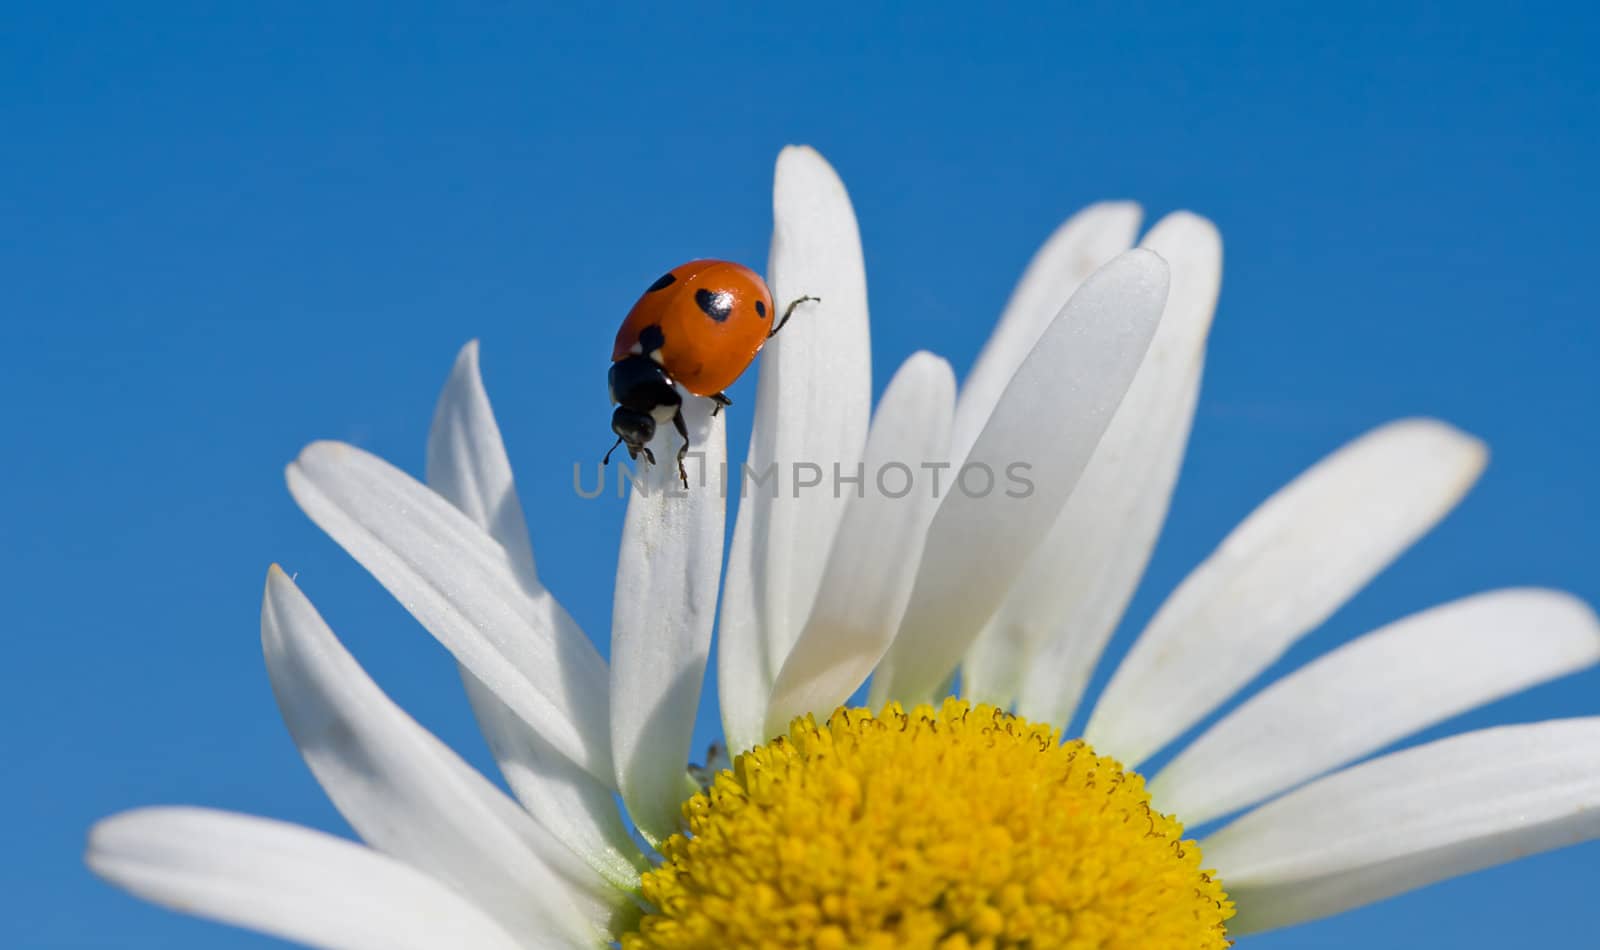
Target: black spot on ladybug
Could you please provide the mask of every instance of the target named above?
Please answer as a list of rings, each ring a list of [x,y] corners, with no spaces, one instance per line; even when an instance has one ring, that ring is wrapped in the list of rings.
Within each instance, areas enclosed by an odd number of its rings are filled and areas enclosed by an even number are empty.
[[[732,313],[734,301],[734,295],[726,291],[713,292],[704,288],[696,290],[695,297],[696,303],[705,314],[712,319],[719,322],[725,322]]]
[[[759,300],[755,302],[755,309],[759,317],[764,319],[767,315],[766,305],[763,302]]]
[[[647,288],[646,293],[649,293],[661,290],[669,286],[675,282],[676,278],[673,273],[669,272],[659,278]]]
[[[639,334],[638,340],[642,353],[647,354],[660,349],[665,343],[664,335],[659,324],[650,324],[642,329]]]

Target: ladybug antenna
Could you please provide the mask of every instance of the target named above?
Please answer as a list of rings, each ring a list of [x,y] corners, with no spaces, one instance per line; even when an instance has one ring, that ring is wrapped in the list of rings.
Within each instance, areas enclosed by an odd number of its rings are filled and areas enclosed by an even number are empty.
[[[613,445],[605,454],[602,460],[602,465],[608,465],[610,457],[614,453],[615,449],[621,445],[623,441],[621,437],[619,436]]]
[[[782,316],[769,333],[768,338],[776,335],[785,325],[798,305],[804,302],[821,302],[821,298],[809,295],[804,295],[790,302],[787,306]]]

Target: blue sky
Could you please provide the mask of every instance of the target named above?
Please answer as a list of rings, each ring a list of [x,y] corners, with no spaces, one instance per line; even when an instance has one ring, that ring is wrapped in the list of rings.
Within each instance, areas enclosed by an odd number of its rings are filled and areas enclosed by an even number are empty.
[[[701,255],[765,262],[773,157],[786,142],[813,143],[838,167],[856,202],[868,262],[877,386],[914,349],[932,348],[966,371],[1029,253],[1071,211],[1100,198],[1138,199],[1152,216],[1186,206],[1214,218],[1227,242],[1224,285],[1194,437],[1168,528],[1114,655],[1178,579],[1263,497],[1322,454],[1377,423],[1406,414],[1439,415],[1487,439],[1494,453],[1487,475],[1456,514],[1273,670],[1279,673],[1375,625],[1444,600],[1505,584],[1555,585],[1600,603],[1593,493],[1600,405],[1594,284],[1600,165],[1600,20],[1590,7],[1458,5],[1450,14],[1403,13],[1384,5],[1283,5],[1243,12],[1200,2],[1163,8],[1121,3],[975,14],[966,5],[623,5],[580,15],[499,3],[449,15],[410,5],[275,6],[275,13],[174,4],[0,12],[0,387],[12,452],[0,478],[0,573],[10,614],[0,733],[12,764],[4,789],[6,945],[34,947],[270,947],[276,942],[149,908],[95,881],[79,863],[84,830],[96,817],[137,804],[191,802],[271,815],[344,833],[279,723],[260,658],[256,612],[267,563],[282,561],[381,685],[476,764],[489,765],[446,654],[293,507],[281,469],[308,440],[346,438],[418,472],[433,401],[459,345],[478,337],[547,583],[603,641],[623,503],[573,497],[570,464],[609,445],[603,374],[614,327],[643,285],[672,263]],[[1569,945],[1590,926],[1600,847],[1591,843],[1245,944],[1264,948]],[[1498,722],[1600,713],[1600,672],[1591,671],[1459,718],[1426,737]],[[754,374],[735,387],[733,456],[742,458]]]

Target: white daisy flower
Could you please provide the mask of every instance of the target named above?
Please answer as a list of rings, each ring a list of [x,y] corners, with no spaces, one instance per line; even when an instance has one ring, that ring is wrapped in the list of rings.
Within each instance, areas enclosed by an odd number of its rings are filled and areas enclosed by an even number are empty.
[[[1589,608],[1561,592],[1494,590],[1418,613],[1354,640],[1260,691],[1194,740],[1146,784],[1137,770],[1268,667],[1455,506],[1486,463],[1482,443],[1438,421],[1400,420],[1346,445],[1264,502],[1167,599],[1110,680],[1080,741],[1058,742],[1143,571],[1166,513],[1194,410],[1220,274],[1220,238],[1208,221],[1183,212],[1159,221],[1136,250],[1137,207],[1099,204],[1068,220],[1035,257],[960,395],[945,361],[918,353],[900,368],[871,418],[865,276],[854,214],[841,181],[815,151],[791,147],[778,160],[770,278],[777,300],[812,293],[823,302],[777,337],[762,360],[748,466],[777,474],[742,502],[723,579],[725,419],[699,398],[685,406],[701,484],[681,492],[673,465],[644,468],[621,539],[609,665],[540,580],[504,447],[469,344],[442,394],[428,445],[427,485],[351,445],[314,443],[287,470],[294,499],[452,652],[511,797],[409,718],[366,676],[287,574],[270,570],[261,620],[265,658],[282,712],[313,773],[365,844],[261,818],[190,808],[141,809],[95,826],[86,859],[102,877],[158,903],[325,948],[548,947],[1222,947],[1230,938],[1321,917],[1482,867],[1600,835],[1600,717],[1512,726],[1461,735],[1349,765],[1433,723],[1600,659],[1600,627]],[[738,762],[702,789],[685,769],[715,619],[724,732]],[[1244,813],[1196,844],[1182,828]],[[871,676],[871,710],[838,708]],[[655,456],[673,458],[677,436],[663,426]],[[964,701],[945,698],[958,669]]]

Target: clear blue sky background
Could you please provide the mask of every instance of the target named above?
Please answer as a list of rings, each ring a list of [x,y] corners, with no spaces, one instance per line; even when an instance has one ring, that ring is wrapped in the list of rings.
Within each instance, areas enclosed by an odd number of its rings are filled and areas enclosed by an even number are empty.
[[[1106,5],[975,14],[965,5],[746,4],[686,13],[660,3],[576,15],[501,3],[447,17],[401,5],[282,6],[272,15],[169,4],[0,13],[0,388],[8,446],[0,505],[7,655],[0,724],[6,758],[2,944],[18,947],[270,947],[273,941],[154,910],[96,882],[79,864],[84,830],[98,816],[139,804],[193,801],[343,830],[281,727],[260,660],[256,612],[267,563],[285,563],[373,675],[409,710],[477,763],[488,764],[447,656],[290,503],[280,470],[309,439],[347,438],[418,472],[433,401],[458,346],[481,336],[487,376],[516,466],[546,580],[592,634],[604,639],[622,503],[574,498],[569,463],[609,444],[603,375],[614,326],[642,286],[670,264],[699,255],[765,262],[773,156],[789,141],[818,145],[853,192],[869,265],[877,387],[914,348],[934,348],[966,371],[1029,253],[1066,214],[1098,198],[1137,198],[1154,215],[1185,206],[1214,218],[1226,236],[1226,277],[1197,424],[1172,519],[1115,653],[1181,575],[1260,499],[1322,454],[1372,425],[1405,414],[1437,414],[1487,438],[1495,452],[1488,474],[1457,514],[1275,669],[1283,671],[1375,625],[1434,603],[1503,584],[1553,584],[1600,602],[1600,540],[1592,511],[1600,420],[1595,289],[1600,156],[1600,22],[1589,6],[1466,5],[1448,17],[1327,3],[1225,13],[1226,4]],[[1246,945],[1259,948],[1588,945],[1600,850],[1591,844],[1461,880]],[[1593,672],[1505,701],[1430,732],[1600,712],[1600,673]],[[734,454],[741,458],[754,387],[736,387]]]

